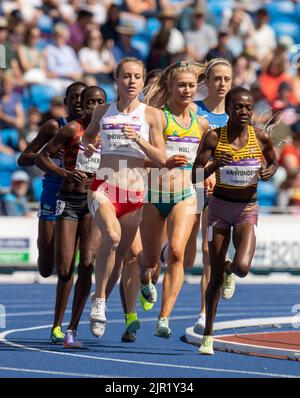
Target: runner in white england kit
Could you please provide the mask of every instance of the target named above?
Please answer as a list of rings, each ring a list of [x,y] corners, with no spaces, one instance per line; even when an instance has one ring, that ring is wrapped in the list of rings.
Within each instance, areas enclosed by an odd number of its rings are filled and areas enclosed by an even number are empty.
[[[141,208],[144,196],[144,182],[139,170],[144,169],[146,157],[158,167],[163,167],[165,163],[165,152],[163,138],[161,134],[163,116],[160,110],[141,104],[138,97],[144,85],[145,69],[142,62],[134,58],[125,58],[119,63],[116,73],[116,81],[118,88],[118,101],[114,104],[96,108],[92,120],[86,132],[85,138],[86,142],[93,143],[99,131],[101,139],[101,160],[100,169],[89,191],[89,206],[102,236],[102,244],[96,258],[96,286],[95,293],[92,298],[92,305],[90,317],[90,327],[93,334],[98,337],[103,335],[106,323],[105,302],[114,284],[118,279],[122,268],[122,264],[132,244],[137,232],[141,217]],[[133,329],[139,324],[133,320]]]

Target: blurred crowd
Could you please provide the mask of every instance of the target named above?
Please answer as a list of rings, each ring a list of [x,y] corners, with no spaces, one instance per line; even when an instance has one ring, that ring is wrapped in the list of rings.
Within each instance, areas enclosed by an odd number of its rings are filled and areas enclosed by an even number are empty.
[[[25,0],[4,1],[0,3],[0,63],[1,67],[0,84],[0,205],[0,214],[14,215],[14,211],[2,204],[8,197],[21,195],[31,201],[38,201],[41,187],[42,172],[33,167],[20,174],[16,164],[17,155],[36,137],[41,125],[49,119],[66,116],[63,100],[65,89],[73,80],[81,80],[89,85],[97,84],[104,88],[110,101],[116,98],[113,76],[116,64],[125,56],[133,56],[144,60],[148,71],[164,68],[173,62],[181,59],[203,62],[215,57],[229,58],[233,66],[233,85],[244,87],[252,91],[255,101],[253,121],[256,126],[266,128],[273,138],[281,167],[272,181],[259,185],[259,201],[262,206],[292,206],[300,204],[300,47],[300,5],[299,1],[225,0]],[[19,190],[14,194],[17,178],[21,179],[26,189]],[[29,214],[24,206],[24,215]],[[3,57],[5,47],[5,66]]]

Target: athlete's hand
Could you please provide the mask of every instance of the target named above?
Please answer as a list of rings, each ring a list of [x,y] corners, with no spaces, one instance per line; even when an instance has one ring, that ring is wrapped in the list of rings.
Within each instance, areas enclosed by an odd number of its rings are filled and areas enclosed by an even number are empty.
[[[66,179],[68,182],[73,183],[80,183],[83,179],[87,177],[85,173],[81,171],[77,170],[73,171],[69,171],[67,176]]]
[[[213,189],[216,183],[215,174],[211,174],[205,181],[204,179],[204,187],[206,191],[209,196],[212,195],[213,191]]]
[[[133,140],[135,142],[139,142],[141,137],[131,125],[127,124],[122,128],[121,132],[126,136],[126,138]]]
[[[260,177],[262,181],[266,181],[272,177],[272,175],[269,169],[270,168],[261,168],[261,170],[259,172]]]
[[[188,161],[187,157],[183,155],[174,155],[166,160],[166,167],[171,170],[172,169],[178,167],[185,167]]]

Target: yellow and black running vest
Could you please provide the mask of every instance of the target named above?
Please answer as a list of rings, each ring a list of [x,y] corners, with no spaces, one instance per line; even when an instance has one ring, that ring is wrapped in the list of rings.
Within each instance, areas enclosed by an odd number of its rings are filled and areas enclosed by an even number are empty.
[[[223,153],[227,153],[232,154],[232,162],[228,163],[226,166],[222,167],[216,171],[216,187],[220,187],[230,189],[241,189],[252,186],[253,187],[257,186],[258,182],[258,172],[260,169],[263,156],[260,148],[258,144],[254,128],[250,125],[248,125],[248,142],[244,147],[237,149],[234,148],[229,144],[227,134],[227,126],[221,128],[221,135],[213,157],[214,160],[221,159]]]

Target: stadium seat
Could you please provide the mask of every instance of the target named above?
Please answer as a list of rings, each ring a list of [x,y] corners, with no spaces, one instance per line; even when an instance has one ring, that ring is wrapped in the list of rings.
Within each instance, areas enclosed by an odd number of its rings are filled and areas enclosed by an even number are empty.
[[[295,6],[292,2],[284,1],[280,1],[276,2],[268,3],[266,7],[271,18],[271,22],[296,22],[295,7]]]
[[[270,180],[268,181],[264,181],[266,182],[259,181],[258,188],[258,200],[259,206],[274,206],[276,205],[277,195],[277,189],[274,183]]]
[[[26,111],[31,107],[35,107],[41,112],[47,112],[50,108],[51,97],[55,96],[55,91],[52,87],[45,85],[34,84],[27,87],[23,99],[23,104]]]
[[[143,61],[144,61],[147,59],[149,52],[150,48],[150,44],[149,40],[146,36],[142,34],[138,34],[138,35],[133,36],[131,42],[132,46],[138,50],[139,50]]]
[[[33,179],[32,183],[33,197],[34,201],[39,202],[40,200],[43,184],[43,177],[40,177],[38,176]]]
[[[3,144],[12,148],[15,150],[18,150],[19,148],[19,138],[20,138],[18,130],[11,128],[13,129],[4,129],[0,131],[0,142],[4,143]]]
[[[273,28],[275,32],[277,37],[284,36],[289,36],[293,39],[295,43],[299,43],[300,37],[300,31],[299,24],[295,22],[276,22],[270,24],[272,28]]]
[[[149,41],[150,41],[155,34],[160,30],[161,23],[160,22],[157,18],[153,17],[149,17],[147,20],[146,30],[145,34]]]
[[[101,88],[103,88],[106,94],[107,98],[107,102],[112,102],[116,100],[116,92],[114,86],[114,84],[109,84],[100,82],[102,83],[100,84]]]
[[[37,25],[40,30],[42,34],[46,34],[47,35],[51,34],[53,30],[53,21],[51,17],[47,15],[41,15],[38,20]]]
[[[297,3],[295,6],[295,15],[297,19],[297,20],[299,24],[300,18],[300,3]]]
[[[223,13],[226,8],[232,8],[233,2],[232,0],[212,0],[207,3],[207,13],[212,14],[214,17],[215,23],[217,27],[219,27],[222,21]]]
[[[0,153],[0,188],[6,188],[10,187],[11,183],[11,175],[17,168],[16,159],[14,155],[10,155],[2,153]]]

